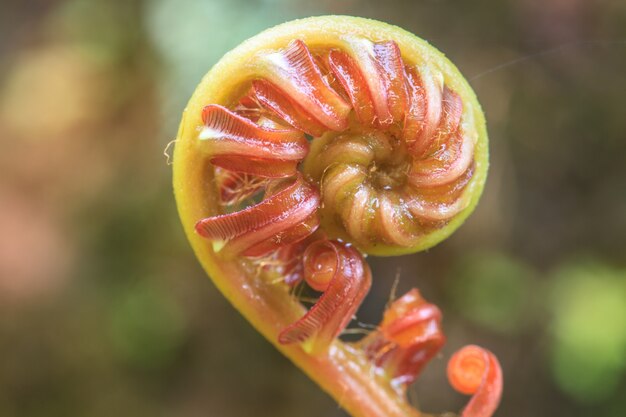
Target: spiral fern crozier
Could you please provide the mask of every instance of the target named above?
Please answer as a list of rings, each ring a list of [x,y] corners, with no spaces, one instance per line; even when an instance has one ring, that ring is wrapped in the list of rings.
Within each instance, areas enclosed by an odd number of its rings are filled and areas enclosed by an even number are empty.
[[[384,23],[352,17],[328,16],[289,22],[254,36],[224,56],[203,79],[185,110],[178,135],[174,159],[174,187],[182,223],[199,260],[224,295],[269,340],[356,417],[393,417],[422,415],[405,401],[406,388],[444,344],[440,310],[413,290],[391,303],[377,328],[357,343],[344,343],[338,339],[367,294],[372,277],[362,254],[391,255],[416,252],[433,246],[451,234],[473,210],[483,189],[488,163],[487,139],[483,114],[471,88],[457,70],[441,53],[414,35]],[[447,370],[454,387],[474,396],[462,414],[467,417],[490,417],[499,402],[502,384],[500,365],[490,352],[471,345],[454,355]],[[321,294],[308,310],[295,295],[302,285]]]

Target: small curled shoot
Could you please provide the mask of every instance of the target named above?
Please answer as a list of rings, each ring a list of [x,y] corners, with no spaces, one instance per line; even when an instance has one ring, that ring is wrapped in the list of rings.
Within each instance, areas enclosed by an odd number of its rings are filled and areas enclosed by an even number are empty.
[[[327,240],[315,242],[308,247],[304,255],[304,275],[306,282],[324,292],[317,302],[303,317],[283,330],[279,335],[278,339],[279,343],[287,344],[308,342],[304,345],[304,349],[314,354],[324,351],[329,345],[345,328],[352,319],[354,314],[367,294],[371,286],[371,273],[367,264],[355,249],[340,242]]]
[[[500,403],[503,386],[503,380],[501,367],[496,357],[491,352],[476,345],[468,345],[456,352],[448,362],[447,372],[449,381],[453,388],[461,393],[472,396],[462,413],[461,417],[491,417]]]
[[[377,368],[389,377],[393,386],[402,390],[415,381],[424,367],[439,351],[446,340],[441,328],[441,312],[435,305],[427,302],[417,289],[413,289],[393,302],[386,310],[378,329],[360,343],[369,358]]]

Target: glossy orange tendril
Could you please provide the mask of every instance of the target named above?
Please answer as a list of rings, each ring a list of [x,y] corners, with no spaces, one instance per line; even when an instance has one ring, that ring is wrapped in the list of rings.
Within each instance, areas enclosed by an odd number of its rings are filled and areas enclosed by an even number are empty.
[[[300,363],[307,363],[308,373],[315,368],[338,379],[325,381],[325,387],[335,395],[339,389],[358,394],[350,403],[353,410],[366,410],[359,417],[416,416],[420,415],[399,398],[445,343],[441,311],[414,289],[390,304],[378,328],[356,343],[338,345],[338,338],[353,318],[371,286],[371,272],[359,250],[372,253],[396,250],[415,251],[437,243],[429,237],[451,224],[471,203],[475,173],[484,169],[475,156],[478,138],[474,123],[475,111],[449,83],[441,70],[425,61],[420,63],[406,61],[399,43],[345,33],[326,45],[309,45],[298,38],[279,48],[261,49],[244,65],[251,75],[236,87],[237,94],[225,105],[204,102],[196,139],[198,148],[210,165],[218,212],[195,222],[195,233],[209,240],[218,263],[227,263],[245,271],[239,289],[261,314],[273,314],[270,327],[282,322],[277,302],[304,284],[321,294],[311,307],[273,333],[279,346],[299,346],[289,354]],[[460,392],[474,395],[463,412],[464,417],[491,417],[498,404],[503,384],[499,363],[489,351],[469,345],[453,355],[448,367],[450,382]],[[271,287],[282,286],[282,293]]]
[[[491,416],[495,411],[500,401],[503,385],[502,371],[497,358],[487,350],[474,345],[468,345],[455,353],[448,363],[447,372],[450,383],[460,393],[473,396],[462,412],[462,417],[480,417]]]

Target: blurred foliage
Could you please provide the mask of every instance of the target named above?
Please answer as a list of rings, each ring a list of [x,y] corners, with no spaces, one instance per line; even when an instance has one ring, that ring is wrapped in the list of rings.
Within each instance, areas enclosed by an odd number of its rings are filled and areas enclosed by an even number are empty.
[[[554,339],[551,355],[551,365],[554,376],[560,387],[575,398],[587,402],[597,402],[608,399],[617,390],[626,365],[626,270],[616,270],[596,262],[577,262],[561,266],[555,273],[550,303],[553,316],[552,332]]]
[[[518,0],[458,2],[451,0],[316,0],[130,0],[126,1],[66,0],[8,0],[0,5],[0,359],[0,417],[29,417],[138,415],[194,417],[293,416],[346,416],[338,406],[260,337],[219,295],[196,262],[179,225],[163,150],[174,136],[184,104],[204,73],[229,49],[263,29],[289,19],[318,14],[353,14],[394,23],[434,43],[467,75],[485,109],[491,138],[491,173],[484,196],[475,214],[451,239],[426,253],[387,259],[369,258],[376,280],[358,321],[377,323],[397,275],[399,294],[417,285],[428,300],[442,307],[448,343],[441,358],[430,365],[410,395],[425,410],[458,410],[466,399],[454,394],[445,381],[445,358],[463,343],[487,345],[499,357],[507,380],[499,416],[625,416],[626,406],[626,152],[623,94],[626,89],[626,3],[619,1]]]
[[[145,285],[139,285],[128,289],[123,293],[114,298],[111,310],[111,341],[118,355],[133,364],[143,367],[165,366],[171,363],[184,338],[184,319],[180,310],[180,306],[164,293],[160,293],[155,288]]]
[[[537,307],[541,305],[540,295],[531,296],[531,288],[537,288],[537,284],[533,282],[535,272],[524,263],[497,252],[471,253],[459,259],[452,272],[452,277],[449,281],[449,289],[453,301],[462,315],[466,316],[477,324],[494,331],[505,333],[513,333],[522,331],[535,314]]]

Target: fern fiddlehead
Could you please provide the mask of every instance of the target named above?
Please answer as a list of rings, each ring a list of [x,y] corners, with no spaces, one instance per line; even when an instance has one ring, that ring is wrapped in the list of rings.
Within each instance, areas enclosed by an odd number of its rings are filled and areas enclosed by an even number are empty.
[[[423,415],[406,402],[406,388],[446,341],[441,328],[441,312],[414,290],[392,302],[376,330],[357,343],[345,343],[338,339],[368,292],[372,277],[363,254],[392,255],[417,252],[432,246],[449,236],[473,210],[481,193],[487,170],[487,139],[482,111],[471,89],[455,67],[429,44],[398,28],[373,20],[329,15],[290,22],[261,33],[228,53],[203,79],[186,108],[178,135],[174,160],[174,187],[182,223],[198,258],[223,294],[259,331],[353,415],[363,417],[391,417]],[[466,417],[489,417],[499,402],[502,385],[500,366],[491,352],[471,345],[454,354],[447,370],[452,384],[459,391],[474,396],[462,413]],[[322,294],[309,310],[294,296],[294,288],[305,285]]]

